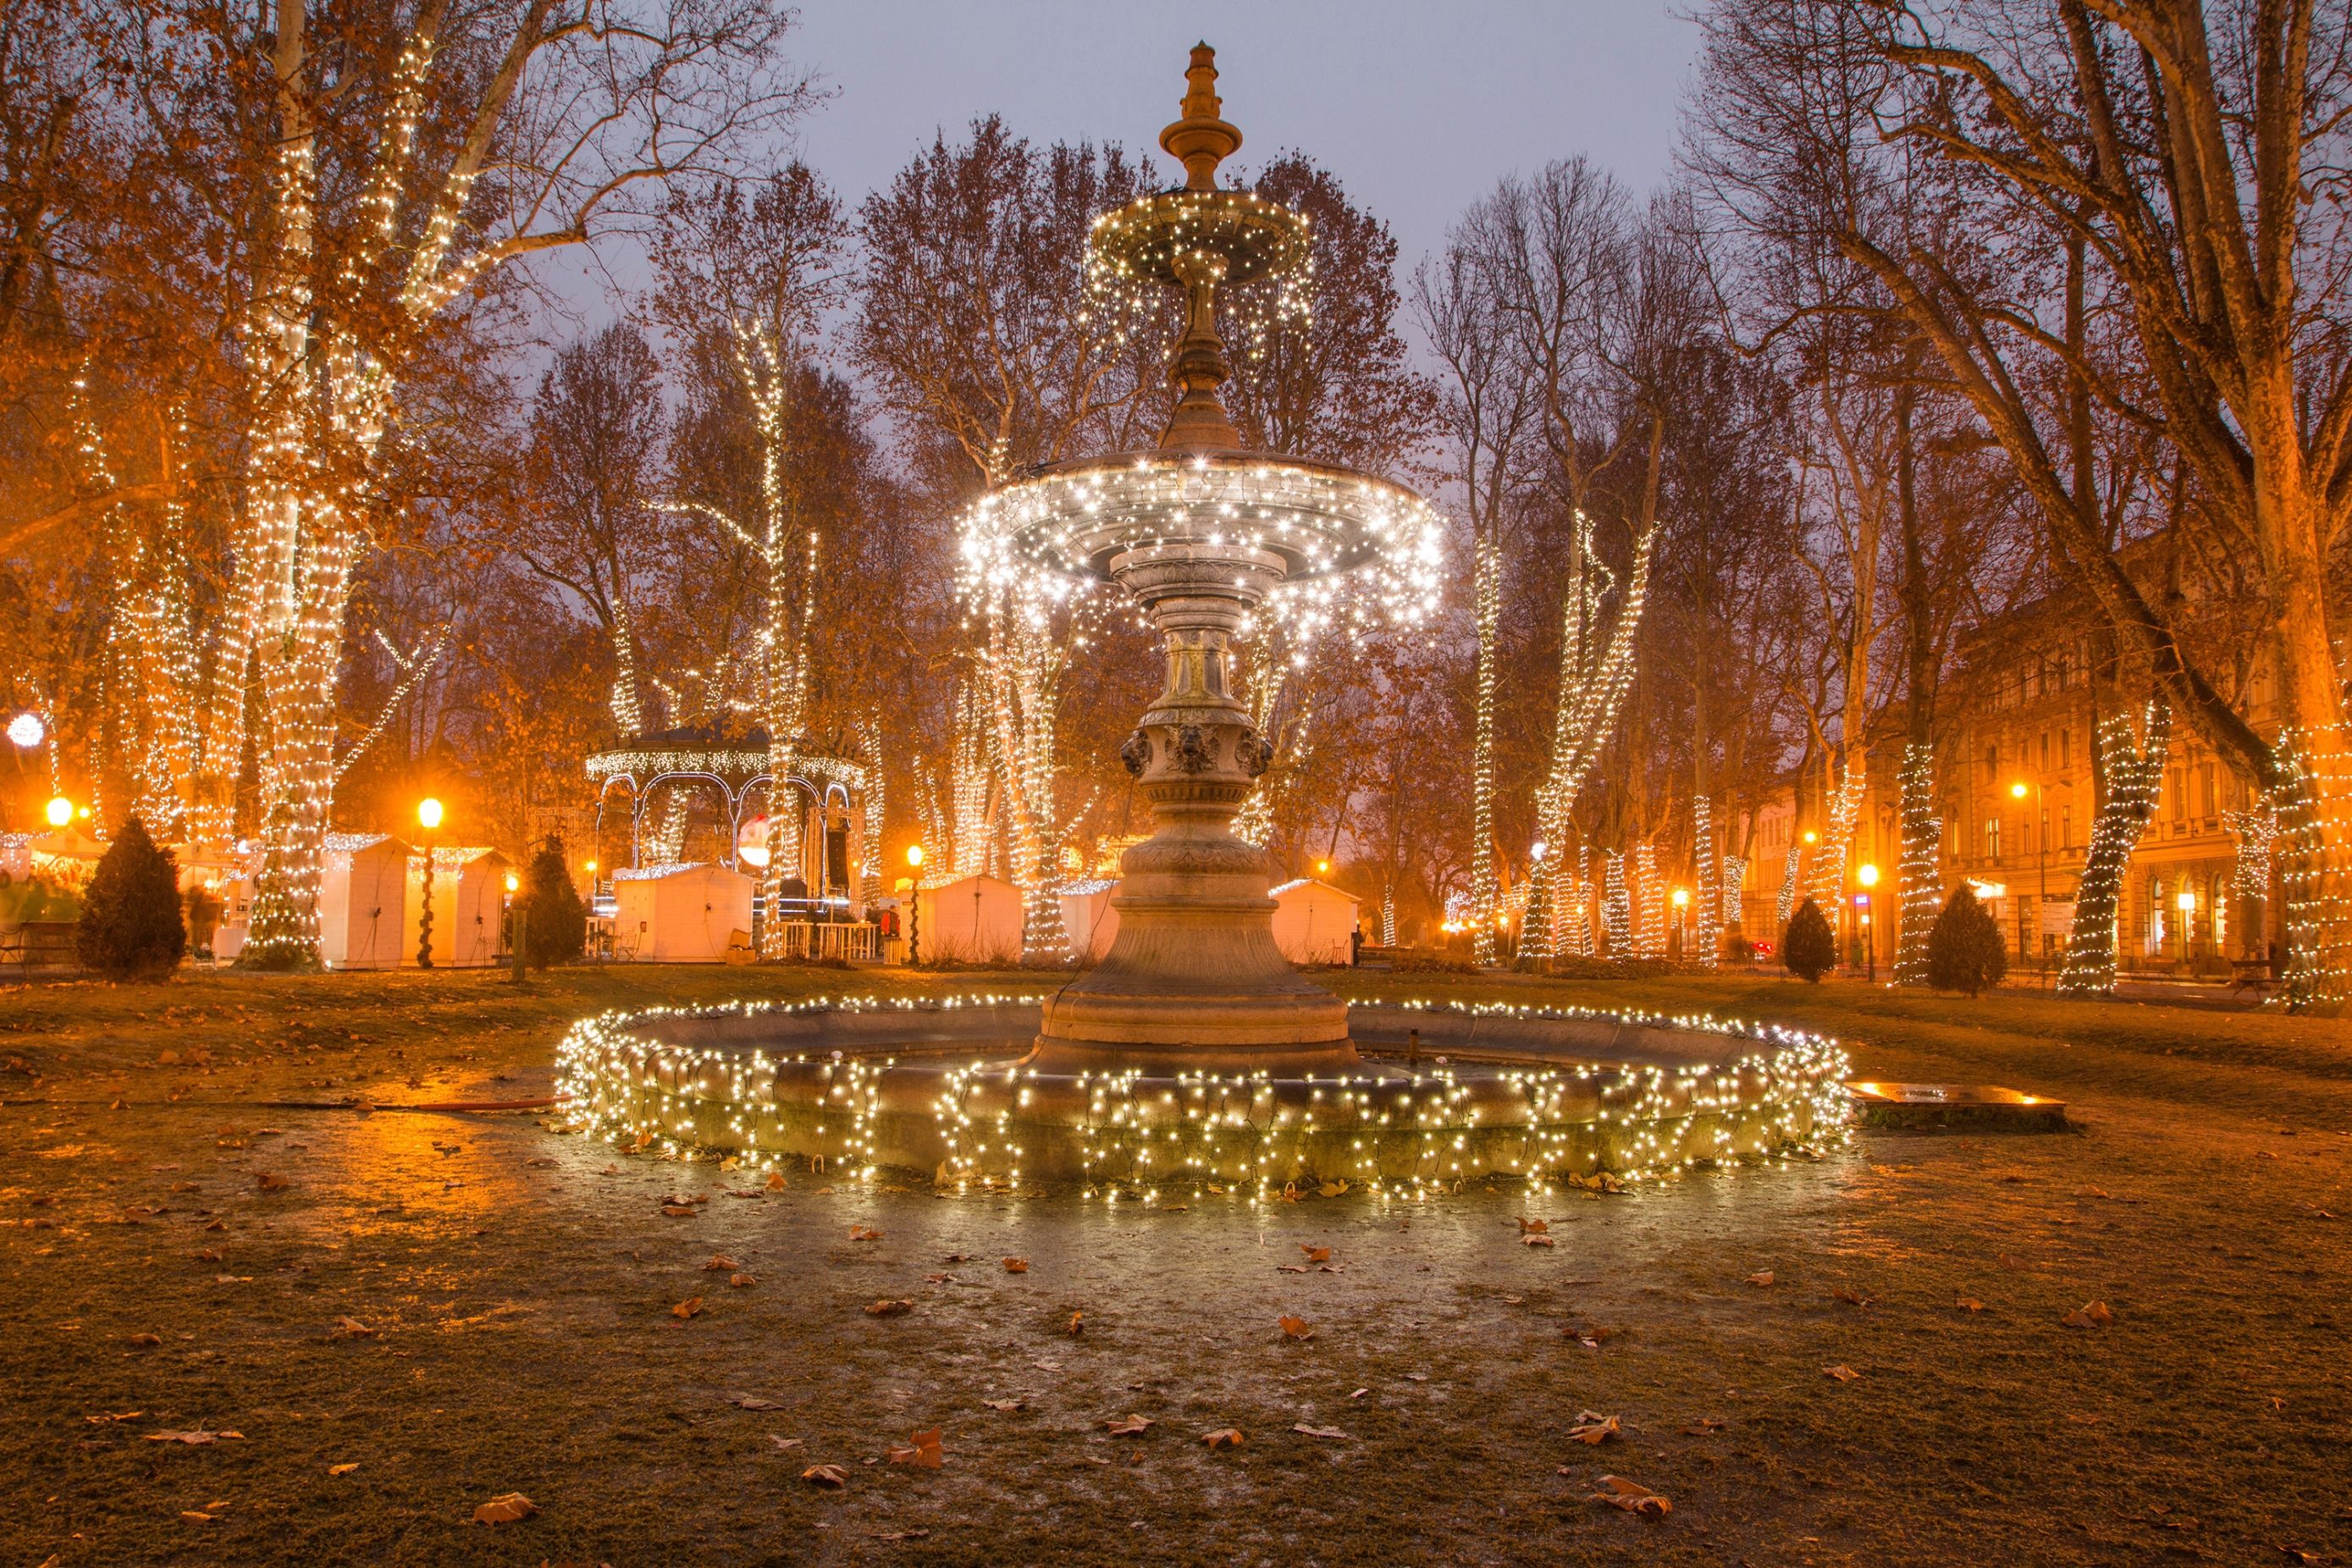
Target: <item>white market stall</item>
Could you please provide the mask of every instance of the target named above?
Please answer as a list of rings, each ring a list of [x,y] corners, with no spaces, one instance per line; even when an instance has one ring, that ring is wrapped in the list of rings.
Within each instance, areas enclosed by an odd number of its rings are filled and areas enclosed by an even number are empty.
[[[1270,889],[1276,905],[1272,921],[1276,943],[1285,957],[1296,964],[1352,964],[1354,949],[1352,935],[1358,925],[1360,900],[1312,879],[1299,879]]]
[[[506,894],[504,880],[511,863],[500,853],[487,847],[437,847],[433,850],[432,957],[436,967],[478,967],[497,964],[501,952]],[[425,857],[420,851],[411,858],[405,902],[406,962],[414,963],[421,935]]]
[[[381,834],[330,834],[325,840],[319,907],[321,962],[330,969],[390,969],[414,959],[403,947],[414,930],[406,918],[410,851],[404,842]]]
[[[722,963],[731,943],[748,942],[752,921],[753,879],[716,864],[693,863],[615,871],[614,875],[615,956],[652,962]]]
[[[1021,891],[1011,884],[987,876],[974,876],[920,889],[917,895],[919,923],[919,956],[925,961],[1017,963],[1021,955],[1024,919]]]
[[[1097,879],[1066,883],[1060,891],[1061,913],[1071,952],[1083,963],[1100,963],[1117,936],[1119,920],[1111,901],[1118,885],[1116,880]]]

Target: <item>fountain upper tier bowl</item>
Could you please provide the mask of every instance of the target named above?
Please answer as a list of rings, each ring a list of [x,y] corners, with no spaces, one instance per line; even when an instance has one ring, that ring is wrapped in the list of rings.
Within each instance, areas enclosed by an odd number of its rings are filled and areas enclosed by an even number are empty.
[[[752,1167],[820,1158],[851,1173],[910,1168],[951,1187],[1066,1182],[1143,1191],[1211,1184],[1243,1192],[1337,1182],[1407,1188],[1503,1175],[1605,1184],[1812,1149],[1843,1136],[1845,1056],[1833,1041],[1794,1030],[1713,1020],[1485,1005],[1355,1003],[1347,1020],[1365,1060],[1331,1074],[1055,1072],[1020,1064],[1040,1026],[1038,996],[918,1000],[874,998],[611,1015],[576,1026],[561,1050],[561,1088],[589,1131],[635,1149],[730,1152]]]

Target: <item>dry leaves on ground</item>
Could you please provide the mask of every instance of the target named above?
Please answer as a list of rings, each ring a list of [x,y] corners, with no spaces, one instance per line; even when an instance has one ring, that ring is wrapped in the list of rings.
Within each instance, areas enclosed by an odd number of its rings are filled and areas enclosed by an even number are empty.
[[[1592,1445],[1597,1445],[1622,1435],[1621,1419],[1615,1415],[1602,1415],[1588,1410],[1579,1412],[1578,1424],[1571,1427],[1568,1435],[1570,1439]]]
[[[768,1176],[764,1184],[768,1191],[780,1191],[784,1189],[785,1184],[783,1177],[780,1172],[772,1172]]]
[[[1549,1225],[1547,1219],[1520,1216],[1516,1220],[1522,1235],[1540,1235],[1549,1233]]]
[[[757,1284],[757,1277],[748,1273],[738,1272],[730,1276],[730,1283],[732,1288],[747,1288]]]
[[[1667,1497],[1627,1478],[1603,1474],[1599,1483],[1609,1490],[1590,1494],[1590,1500],[1601,1502],[1639,1516],[1660,1518],[1671,1512],[1672,1504]]]
[[[1318,1331],[1302,1317],[1286,1314],[1278,1318],[1278,1326],[1286,1340],[1302,1342],[1312,1338]]]
[[[1702,1416],[1692,1426],[1683,1429],[1683,1435],[1696,1436],[1708,1436],[1725,1429],[1728,1423],[1725,1419],[1709,1416]]]
[[[257,1189],[263,1192],[283,1190],[288,1184],[286,1179],[274,1173],[267,1172],[257,1172],[256,1175]]]
[[[1027,1272],[1030,1267],[1028,1261],[1024,1258],[1007,1257],[1002,1259],[1003,1270],[1009,1274],[1022,1274]]]
[[[212,1431],[197,1429],[186,1431],[169,1430],[145,1434],[145,1440],[152,1442],[176,1442],[188,1445],[209,1445],[220,1440],[242,1439],[243,1433],[233,1430]]]
[[[370,1338],[377,1336],[377,1330],[359,1320],[346,1315],[337,1318],[333,1337],[349,1338]]]
[[[940,1468],[943,1464],[943,1451],[941,1442],[942,1428],[934,1427],[911,1433],[908,1445],[890,1447],[887,1451],[887,1461],[892,1464],[908,1464],[926,1468]]]
[[[128,1342],[134,1347],[150,1347],[160,1346],[163,1342],[160,1335],[150,1332],[142,1332],[130,1335]]]
[[[727,1256],[722,1254],[714,1256],[703,1266],[704,1271],[723,1272],[732,1272],[740,1269],[740,1265]]]
[[[1324,1263],[1329,1260],[1332,1249],[1328,1247],[1317,1247],[1300,1243],[1300,1248],[1308,1263]]]
[[[863,1310],[868,1315],[877,1317],[902,1315],[911,1311],[915,1303],[910,1300],[903,1299],[886,1299],[868,1303]]]
[[[1522,1245],[1530,1247],[1543,1247],[1548,1248],[1555,1247],[1555,1239],[1548,1234],[1537,1233],[1529,1233],[1521,1237]]]
[[[736,1394],[725,1396],[726,1403],[736,1407],[748,1410],[773,1410],[784,1408],[781,1403],[752,1394]]]
[[[2066,1326],[2082,1329],[2109,1326],[2115,1321],[2115,1314],[2102,1300],[2094,1300],[2067,1314],[2061,1321]]]
[[[845,1487],[849,1474],[844,1467],[835,1464],[821,1464],[809,1467],[802,1472],[802,1479],[820,1487],[837,1489]]]
[[[1244,1434],[1238,1429],[1225,1428],[1203,1434],[1202,1439],[1205,1446],[1213,1450],[1243,1446],[1245,1440]]]
[[[1027,1400],[1016,1397],[1005,1399],[984,1399],[983,1403],[986,1407],[1001,1413],[1008,1413],[1027,1409]]]
[[[1341,1440],[1348,1440],[1348,1435],[1340,1429],[1329,1427],[1320,1427],[1302,1423],[1294,1425],[1292,1430],[1297,1433],[1318,1438]]]
[[[672,1306],[671,1315],[681,1321],[690,1320],[703,1311],[703,1298],[698,1294]]]
[[[520,1492],[510,1492],[497,1497],[475,1509],[472,1517],[476,1522],[493,1525],[518,1521],[538,1511],[535,1505]]]
[[[358,1461],[329,1466],[328,1474],[331,1477],[338,1477],[351,1473],[360,1468]]]
[[[205,1523],[212,1521],[215,1516],[208,1512],[198,1510],[184,1510],[180,1516],[182,1521],[192,1523]]]
[[[1775,1283],[1775,1276],[1772,1270],[1768,1269],[1759,1271],[1747,1277],[1745,1283],[1760,1288],[1769,1288]]]
[[[1073,1310],[1064,1331],[1068,1336],[1081,1336],[1084,1332],[1083,1310]]]
[[[877,1241],[883,1238],[883,1233],[880,1229],[863,1226],[854,1225],[849,1230],[849,1240],[856,1242]]]
[[[1151,1418],[1132,1413],[1124,1417],[1109,1420],[1106,1424],[1107,1434],[1113,1436],[1139,1436],[1156,1422]]]
[[[1832,1290],[1831,1295],[1833,1300],[1858,1307],[1866,1307],[1871,1304],[1871,1299],[1849,1289],[1839,1287]]]
[[[1981,1312],[1986,1310],[1985,1305],[1980,1300],[1969,1297],[1958,1297],[1954,1303],[1958,1310],[1972,1313]]]
[[[1859,1378],[1861,1374],[1843,1363],[1840,1363],[1823,1368],[1824,1375],[1842,1383],[1853,1381]]]

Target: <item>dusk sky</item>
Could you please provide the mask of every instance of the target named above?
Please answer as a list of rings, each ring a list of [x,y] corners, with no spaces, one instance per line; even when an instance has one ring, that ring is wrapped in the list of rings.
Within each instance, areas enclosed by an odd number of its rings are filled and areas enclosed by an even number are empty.
[[[1159,129],[1177,116],[1189,47],[1202,37],[1217,47],[1225,112],[1247,138],[1236,162],[1253,167],[1286,149],[1302,150],[1336,172],[1352,195],[1390,224],[1401,245],[1401,271],[1437,243],[1464,207],[1506,174],[1583,151],[1642,192],[1669,171],[1682,93],[1692,71],[1698,34],[1682,0],[1459,0],[1445,5],[1379,0],[1204,0],[1180,6],[1117,0],[876,0],[852,5],[814,0],[793,37],[795,58],[822,74],[835,95],[801,124],[799,152],[854,207],[945,129],[952,139],[979,113],[1000,111],[1013,132],[1037,140],[1116,140],[1148,157],[1171,184],[1180,172],[1156,147]]]

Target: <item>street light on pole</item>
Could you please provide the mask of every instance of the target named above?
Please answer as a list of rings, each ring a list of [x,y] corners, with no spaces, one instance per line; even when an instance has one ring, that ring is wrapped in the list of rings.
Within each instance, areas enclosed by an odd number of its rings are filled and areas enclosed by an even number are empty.
[[[1874,984],[1875,972],[1875,943],[1872,889],[1876,886],[1880,877],[1879,868],[1873,863],[1864,863],[1858,868],[1857,879],[1864,891],[1857,895],[1856,901],[1861,910],[1865,949],[1867,983]]]
[[[905,857],[913,875],[909,879],[909,926],[908,965],[912,967],[919,966],[919,870],[924,859],[924,849],[919,842],[908,846]]]
[[[444,820],[444,805],[437,798],[428,796],[420,801],[417,807],[417,818],[423,829],[425,857],[417,960],[420,969],[434,967],[431,936],[433,920],[434,856],[433,834]]]

